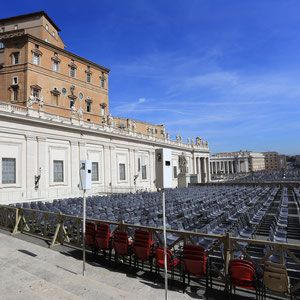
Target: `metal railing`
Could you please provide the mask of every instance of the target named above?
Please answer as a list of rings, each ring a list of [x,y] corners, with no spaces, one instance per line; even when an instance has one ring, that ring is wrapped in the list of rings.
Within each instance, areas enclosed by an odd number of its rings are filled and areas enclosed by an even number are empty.
[[[215,256],[214,251],[221,251],[222,257],[222,267],[217,266],[213,261],[210,266],[216,275],[214,280],[225,283],[225,288],[228,288],[229,279],[228,268],[230,260],[235,257],[236,252],[242,253],[243,258],[252,261],[257,268],[261,268],[263,264],[272,255],[278,251],[280,254],[280,262],[283,263],[288,256],[297,267],[296,270],[300,270],[300,259],[294,254],[295,250],[300,256],[300,245],[280,243],[253,239],[247,239],[231,237],[229,232],[223,235],[208,234],[167,229],[167,233],[177,237],[168,249],[177,249],[185,243],[196,244],[199,239],[213,239],[214,241],[211,247],[206,252],[206,256],[211,257]],[[49,241],[49,247],[53,247],[61,244],[67,244],[78,248],[82,248],[82,217],[68,215],[24,208],[19,208],[2,205],[0,208],[0,227],[10,230],[12,235],[20,233],[26,233],[37,236]],[[112,230],[117,229],[128,232],[129,236],[134,238],[134,230],[138,228],[148,230],[153,240],[163,245],[162,228],[151,227],[139,225],[127,224],[123,222],[115,222],[103,220],[87,219],[88,221],[105,223],[110,225]],[[268,246],[269,250],[265,252],[263,256],[259,258],[253,256],[240,243],[262,246]],[[300,288],[300,277],[293,285],[292,292]]]

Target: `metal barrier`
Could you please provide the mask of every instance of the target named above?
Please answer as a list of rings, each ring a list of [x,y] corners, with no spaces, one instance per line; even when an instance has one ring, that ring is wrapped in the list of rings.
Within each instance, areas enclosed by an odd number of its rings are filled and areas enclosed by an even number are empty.
[[[234,256],[235,252],[239,251],[243,257],[253,262],[257,268],[261,268],[262,264],[272,255],[279,250],[280,256],[280,262],[284,264],[284,259],[285,255],[291,258],[294,263],[300,267],[300,259],[292,252],[299,250],[300,255],[300,245],[278,243],[267,241],[231,237],[228,232],[224,235],[217,235],[167,229],[167,233],[177,237],[168,249],[176,249],[184,243],[196,244],[198,239],[203,238],[210,239],[214,239],[214,244],[206,251],[207,256],[213,256],[214,251],[220,249],[223,258],[221,269],[216,266],[214,262],[210,265],[217,276],[213,280],[224,283],[227,290],[229,281],[228,266],[230,261]],[[26,233],[40,237],[49,241],[49,247],[53,247],[60,244],[67,244],[79,248],[82,246],[82,218],[74,216],[37,210],[13,207],[11,206],[0,206],[0,227],[11,230],[12,234]],[[111,225],[112,229],[117,229],[128,232],[129,236],[134,237],[134,231],[136,228],[148,230],[153,240],[162,244],[162,228],[151,227],[114,222],[102,220],[88,219],[88,221],[105,223]],[[256,259],[249,254],[246,249],[240,243],[269,246],[270,248],[262,258]],[[297,290],[300,286],[300,278],[293,287],[293,291]]]

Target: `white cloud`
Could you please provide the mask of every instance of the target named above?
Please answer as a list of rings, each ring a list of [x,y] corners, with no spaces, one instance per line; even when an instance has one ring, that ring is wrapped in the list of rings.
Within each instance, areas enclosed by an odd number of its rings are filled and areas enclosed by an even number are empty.
[[[138,101],[138,103],[142,103],[146,102],[146,98],[139,98]]]

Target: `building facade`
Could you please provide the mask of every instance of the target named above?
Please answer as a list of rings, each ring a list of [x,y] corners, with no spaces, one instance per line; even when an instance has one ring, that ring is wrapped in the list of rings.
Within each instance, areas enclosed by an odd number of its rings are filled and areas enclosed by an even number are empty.
[[[131,120],[117,118],[110,115],[109,110],[108,85],[108,75],[110,70],[70,52],[65,50],[65,45],[59,35],[59,29],[44,11],[30,14],[0,20],[0,40],[1,44],[0,51],[0,101],[9,101],[15,104],[36,108],[41,105],[45,112],[68,117],[77,116],[84,120],[99,124],[104,123],[110,123],[125,130],[132,126],[140,133],[154,135],[162,138],[166,133],[163,125],[157,125]],[[50,38],[49,33],[52,33]]]
[[[199,174],[200,182],[210,182],[209,150],[207,142],[200,138],[184,143],[179,135],[173,141],[163,125],[158,125],[112,116],[109,111],[108,75],[110,70],[65,50],[65,46],[59,35],[59,29],[44,11],[0,20],[0,167],[0,203],[12,203],[35,199],[52,199],[82,195],[78,188],[79,178],[79,161],[85,159],[92,160],[92,188],[89,193],[107,193],[134,192],[138,190],[155,190],[155,150],[159,148],[171,148],[172,154],[173,188],[178,186],[178,176],[180,172],[179,157],[186,157],[188,174]]]
[[[211,174],[219,175],[224,174],[247,173],[253,171],[259,171],[265,169],[265,162],[263,153],[248,151],[238,151],[240,152],[224,153],[218,153],[210,156],[210,166]]]
[[[266,170],[273,170],[286,169],[287,164],[286,161],[286,157],[287,156],[278,154],[278,152],[263,152],[263,153],[265,156],[265,166]]]

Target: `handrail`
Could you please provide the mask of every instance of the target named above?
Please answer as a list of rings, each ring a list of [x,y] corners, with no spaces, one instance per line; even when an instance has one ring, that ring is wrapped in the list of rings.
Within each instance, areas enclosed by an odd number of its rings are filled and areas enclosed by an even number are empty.
[[[81,249],[82,239],[81,227],[82,225],[82,217],[75,216],[26,208],[20,208],[4,205],[0,205],[0,227],[11,230],[12,234],[23,233],[23,232],[35,235],[51,241],[50,248],[60,244],[68,244]],[[223,267],[221,270],[212,262],[212,268],[219,276],[213,280],[225,283],[225,288],[228,288],[229,279],[228,268],[229,262],[234,256],[234,252],[238,251],[242,252],[243,256],[252,261],[258,268],[272,255],[276,252],[280,252],[280,259],[282,264],[284,261],[284,252],[298,265],[300,265],[300,259],[293,254],[290,250],[300,250],[300,245],[283,243],[254,239],[248,239],[237,237],[232,237],[229,232],[222,235],[210,234],[188,231],[183,231],[167,229],[167,233],[178,235],[178,237],[169,248],[176,248],[183,242],[189,242],[194,244],[193,238],[206,238],[215,240],[211,247],[206,252],[207,256],[211,256],[216,249],[222,245],[221,251],[223,251]],[[126,231],[132,236],[130,229],[138,228],[147,230],[150,232],[152,239],[157,240],[162,243],[159,233],[164,230],[161,228],[130,224],[105,220],[87,219],[87,221],[105,223],[114,226],[119,230]],[[244,243],[270,246],[270,250],[267,251],[261,259],[253,259],[246,249],[242,247],[239,243]],[[300,288],[300,282],[299,280],[292,290]]]

